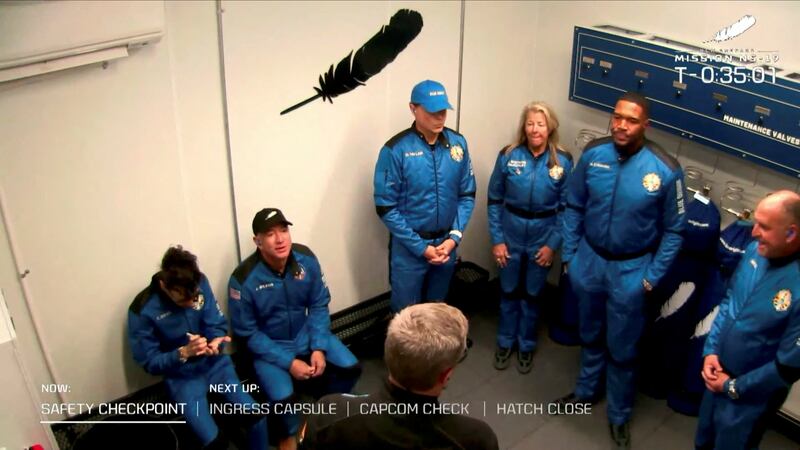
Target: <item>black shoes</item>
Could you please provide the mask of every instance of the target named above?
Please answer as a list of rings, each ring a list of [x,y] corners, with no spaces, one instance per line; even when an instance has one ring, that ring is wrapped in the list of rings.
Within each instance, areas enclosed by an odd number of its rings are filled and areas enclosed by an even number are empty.
[[[548,410],[551,415],[573,414],[577,411],[583,411],[586,409],[585,404],[593,405],[597,403],[598,399],[586,399],[577,397],[574,392],[572,392],[563,397],[562,397],[551,402],[550,405],[556,405],[554,406],[549,406]]]
[[[629,450],[631,447],[631,443],[629,423],[625,421],[625,423],[618,425],[613,424],[609,423],[609,427],[612,439],[614,441],[615,447],[614,448],[618,450]]]
[[[518,352],[518,356],[517,367],[518,371],[522,374],[526,374],[530,372],[532,368],[533,352]]]
[[[510,363],[510,359],[512,355],[512,348],[507,348],[497,347],[494,357],[494,368],[498,370],[504,370],[509,367]]]

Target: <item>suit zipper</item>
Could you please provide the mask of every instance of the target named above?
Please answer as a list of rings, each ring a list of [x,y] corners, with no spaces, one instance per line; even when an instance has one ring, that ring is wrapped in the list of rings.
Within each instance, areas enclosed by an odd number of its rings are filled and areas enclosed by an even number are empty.
[[[611,204],[609,212],[609,218],[607,222],[607,229],[605,235],[609,238],[607,243],[610,247],[612,243],[610,236],[610,232],[611,224],[614,212],[615,200],[616,196],[616,192],[618,185],[618,183],[622,169],[622,162],[618,161],[617,164],[617,171],[615,179],[614,187],[612,193],[611,200]],[[611,251],[610,248],[606,248],[606,251]]]
[[[291,315],[291,311],[289,301],[288,289],[285,277],[286,274],[284,272],[284,279],[282,283],[284,292],[284,297],[287,313],[287,320],[289,328],[289,332],[287,340],[293,339],[293,335],[292,331],[293,329],[293,325]]]
[[[433,161],[434,173],[435,194],[436,214],[436,225],[435,227],[437,231],[440,229],[438,218],[439,220],[439,193],[438,186],[439,188],[438,181],[438,168],[436,160],[436,145],[431,151]]]

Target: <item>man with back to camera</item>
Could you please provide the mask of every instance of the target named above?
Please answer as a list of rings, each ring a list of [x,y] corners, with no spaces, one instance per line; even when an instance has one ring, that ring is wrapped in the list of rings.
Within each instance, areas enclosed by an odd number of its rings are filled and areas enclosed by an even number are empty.
[[[683,174],[679,163],[644,136],[649,122],[649,102],[640,94],[629,92],[618,98],[611,119],[612,137],[599,138],[587,145],[571,177],[568,191],[562,259],[579,302],[579,325],[582,344],[581,367],[574,392],[555,401],[560,404],[596,402],[602,393],[600,381],[605,370],[610,432],[617,448],[630,448],[629,422],[635,395],[635,368],[638,344],[644,327],[646,294],[658,284],[680,249],[685,221]]]
[[[223,344],[231,341],[227,333],[227,324],[205,276],[200,272],[195,255],[177,246],[168,248],[162,259],[160,271],[153,275],[149,286],[139,293],[130,306],[128,316],[129,338],[134,358],[149,374],[165,376],[165,383],[174,402],[186,404],[185,418],[190,427],[206,449],[228,449],[228,444],[210,414],[207,396],[210,385],[241,385],[229,356],[221,353]],[[242,415],[241,422],[248,427],[249,448],[263,450],[268,446],[266,419],[256,414]],[[228,402],[239,404],[256,404],[251,396],[239,386],[223,394]]]
[[[413,87],[409,107],[415,120],[411,127],[392,137],[381,150],[374,173],[374,199],[377,213],[390,231],[390,259],[391,311],[396,312],[407,306],[424,301],[441,301],[445,299],[455,267],[455,247],[460,243],[474,206],[476,186],[466,141],[462,135],[444,126],[448,109],[452,109],[443,85],[435,81],[425,80]]]
[[[310,415],[301,440],[303,449],[351,448],[356,449],[498,449],[497,439],[491,428],[480,420],[465,416],[437,412],[438,398],[447,385],[461,356],[466,350],[467,320],[457,308],[441,303],[428,303],[409,306],[395,315],[389,325],[384,347],[384,358],[389,374],[383,389],[373,395],[333,395],[322,398],[319,402],[336,408],[325,408],[337,414]],[[381,406],[395,405],[404,411],[375,413]]]
[[[749,245],[734,274],[727,295],[721,303],[704,348],[704,361],[701,375],[707,387],[701,406],[695,443],[698,449],[746,449],[757,448],[766,428],[768,418],[779,409],[793,383],[800,378],[800,306],[796,301],[800,295],[800,194],[785,190],[776,192],[762,200],[755,211],[755,224],[751,235],[757,240]]]
[[[245,339],[254,359],[253,364],[261,387],[270,401],[277,405],[272,411],[285,410],[287,405],[294,402],[294,381],[314,380],[314,384],[325,393],[349,392],[356,383],[361,370],[357,359],[330,330],[329,303],[331,297],[318,260],[307,246],[292,243],[288,221],[280,210],[266,207],[256,214],[252,223],[256,251],[238,266],[229,279],[229,306],[234,334]],[[280,438],[279,449],[295,449],[299,420],[297,414],[280,414],[286,435]]]

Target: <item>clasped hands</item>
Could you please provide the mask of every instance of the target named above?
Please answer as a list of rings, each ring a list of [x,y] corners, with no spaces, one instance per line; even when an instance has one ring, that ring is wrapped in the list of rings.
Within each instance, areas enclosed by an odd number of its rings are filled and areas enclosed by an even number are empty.
[[[719,393],[723,391],[724,384],[730,377],[723,369],[719,361],[718,356],[714,354],[709,354],[704,359],[701,374],[707,388],[708,389],[713,392]]]
[[[442,265],[448,262],[450,258],[449,255],[456,246],[455,240],[448,238],[437,246],[428,245],[423,255],[430,265]]]
[[[310,365],[299,359],[294,359],[290,366],[289,371],[293,378],[300,380],[306,380],[320,376],[323,374],[326,366],[326,361],[324,352],[320,350],[317,350],[312,352],[310,359]]]
[[[225,342],[230,342],[231,338],[228,336],[222,336],[214,338],[210,342],[204,337],[198,334],[186,333],[190,341],[179,349],[181,357],[187,358],[195,356],[210,356],[220,354],[220,345]]]

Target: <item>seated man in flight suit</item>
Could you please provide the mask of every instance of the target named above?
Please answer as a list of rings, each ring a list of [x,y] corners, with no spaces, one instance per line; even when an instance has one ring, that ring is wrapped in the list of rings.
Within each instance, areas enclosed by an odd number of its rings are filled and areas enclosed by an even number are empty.
[[[299,244],[293,244],[288,226],[292,225],[277,208],[264,208],[256,214],[252,223],[256,251],[238,266],[229,280],[229,305],[234,333],[246,340],[248,350],[253,354],[255,370],[261,387],[270,401],[275,403],[274,412],[287,411],[286,405],[294,401],[294,380],[315,380],[320,394],[350,391],[359,377],[361,369],[357,359],[341,341],[331,333],[329,311],[330,293],[325,282],[319,262],[309,248]],[[298,414],[280,413],[286,431],[279,444],[280,449],[295,449],[299,422]]]
[[[227,449],[228,445],[211,416],[207,396],[210,385],[237,385],[231,392],[225,392],[226,401],[237,404],[254,405],[254,399],[242,390],[230,357],[221,352],[223,344],[230,341],[225,318],[216,301],[207,278],[200,272],[195,255],[177,246],[168,248],[162,259],[161,270],[152,276],[150,284],[136,296],[129,308],[128,319],[128,332],[134,360],[152,375],[165,375],[165,382],[173,402],[186,404],[185,416],[187,422],[206,449]],[[249,449],[265,450],[268,446],[266,419],[257,414],[242,415],[241,423],[248,428]]]

